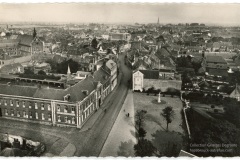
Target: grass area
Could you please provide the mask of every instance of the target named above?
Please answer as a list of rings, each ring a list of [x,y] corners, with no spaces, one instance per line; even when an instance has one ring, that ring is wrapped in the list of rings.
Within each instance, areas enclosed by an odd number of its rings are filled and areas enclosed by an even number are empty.
[[[170,97],[161,97],[161,101],[162,100],[166,102],[166,104],[161,104],[153,103],[156,99],[157,101],[158,96],[148,95],[144,93],[140,93],[134,92],[133,94],[134,104],[134,108],[135,112],[138,110],[146,110],[147,112],[145,124],[145,129],[147,132],[146,138],[148,139],[152,139],[152,134],[153,134],[158,130],[164,131],[166,128],[166,122],[162,116],[160,116],[160,112],[161,113],[163,108],[167,106],[172,106],[175,113],[175,116],[173,120],[169,125],[169,131],[173,131],[178,132],[184,134],[184,129],[183,131],[182,124],[183,122],[181,113],[182,107],[182,103],[180,99],[176,97],[173,98],[169,96]]]

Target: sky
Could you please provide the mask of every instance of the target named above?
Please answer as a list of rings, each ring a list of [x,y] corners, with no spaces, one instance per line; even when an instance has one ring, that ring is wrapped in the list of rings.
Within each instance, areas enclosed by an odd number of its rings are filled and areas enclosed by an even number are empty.
[[[0,22],[47,22],[86,23],[132,23],[156,23],[159,16],[159,23],[195,23],[193,22],[210,24],[231,25],[240,25],[240,4],[172,4],[137,4],[130,3],[132,4],[102,3],[94,4],[80,3],[56,4],[51,3],[47,4],[0,4]]]

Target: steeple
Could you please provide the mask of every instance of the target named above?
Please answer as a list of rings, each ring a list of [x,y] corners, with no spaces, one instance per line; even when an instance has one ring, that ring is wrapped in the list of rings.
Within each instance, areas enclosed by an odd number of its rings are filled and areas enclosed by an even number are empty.
[[[67,75],[71,75],[71,71],[69,65],[68,66]]]
[[[33,33],[33,37],[34,39],[37,35],[36,29],[34,27]]]

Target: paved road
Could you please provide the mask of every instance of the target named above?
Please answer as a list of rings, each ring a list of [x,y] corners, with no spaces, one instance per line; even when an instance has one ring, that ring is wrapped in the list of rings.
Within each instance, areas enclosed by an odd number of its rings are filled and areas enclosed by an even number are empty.
[[[77,156],[99,156],[99,155],[106,140],[118,115],[124,101],[125,100],[128,88],[128,81],[130,78],[132,73],[130,69],[124,64],[124,55],[120,55],[119,57],[120,63],[120,70],[123,74],[123,76],[119,85],[116,91],[111,95],[110,100],[108,100],[104,101],[108,103],[102,107],[107,109],[107,112],[102,115],[100,115],[100,117],[94,124],[90,130],[87,130],[76,135],[74,135],[75,143],[78,138],[80,143],[81,144],[77,145],[76,146],[77,150],[75,154]],[[79,136],[79,138],[76,137]]]

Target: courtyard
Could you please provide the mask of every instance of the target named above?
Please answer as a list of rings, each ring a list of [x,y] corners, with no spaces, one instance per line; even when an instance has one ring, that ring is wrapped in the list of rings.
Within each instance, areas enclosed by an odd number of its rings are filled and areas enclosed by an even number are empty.
[[[175,113],[174,119],[173,120],[169,125],[169,131],[177,132],[183,134],[184,134],[184,131],[182,127],[182,123],[184,123],[181,113],[182,108],[182,102],[179,97],[172,97],[168,96],[164,97],[161,96],[161,101],[163,101],[163,103],[156,103],[158,98],[158,96],[150,95],[148,95],[145,93],[134,92],[133,95],[134,106],[135,114],[137,110],[145,110],[147,111],[144,129],[147,131],[146,138],[150,140],[154,137],[151,136],[157,131],[166,131],[166,122],[162,116],[159,114],[161,113],[163,108],[167,106],[172,106]]]

